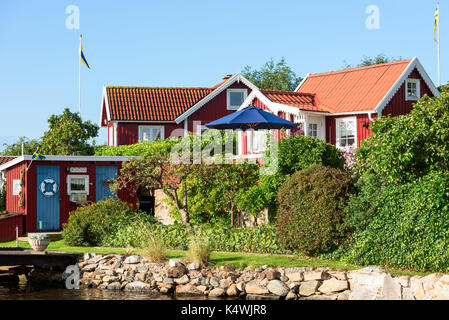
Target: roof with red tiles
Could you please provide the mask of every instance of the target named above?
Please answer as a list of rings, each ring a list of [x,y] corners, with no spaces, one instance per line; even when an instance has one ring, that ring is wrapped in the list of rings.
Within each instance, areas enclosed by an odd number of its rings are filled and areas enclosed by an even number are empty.
[[[213,88],[174,88],[152,87],[106,87],[110,113],[110,120],[131,121],[173,121],[182,114],[212,92]]]
[[[272,90],[260,90],[270,101],[284,105],[296,107],[302,110],[309,111],[324,112],[328,112],[327,110],[322,108],[319,103],[314,94],[307,93],[303,92],[295,92]]]
[[[16,158],[17,157],[11,156],[0,156],[0,165],[2,165]]]
[[[411,59],[388,63],[342,70],[308,75],[301,85],[297,88],[296,92],[303,93],[312,93],[316,95],[320,102],[319,106],[324,109],[332,113],[348,112],[367,111],[375,110],[378,105],[394,86],[396,82],[401,76],[412,61]]]

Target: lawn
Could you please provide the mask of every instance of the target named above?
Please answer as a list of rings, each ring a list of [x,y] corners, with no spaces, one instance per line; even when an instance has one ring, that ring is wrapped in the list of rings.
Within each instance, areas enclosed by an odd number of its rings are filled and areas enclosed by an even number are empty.
[[[363,266],[349,264],[341,261],[320,259],[311,257],[291,255],[258,254],[250,253],[226,252],[218,252],[214,251],[211,255],[211,265],[232,265],[237,268],[242,269],[247,266],[253,266],[255,267],[265,265],[273,267],[281,266],[282,267],[325,267],[342,270],[353,270],[363,268]],[[49,251],[58,251],[80,253],[113,254],[136,254],[145,256],[144,250],[140,249],[113,248],[111,247],[80,247],[68,246],[64,244],[63,240],[59,240],[50,243],[47,249]],[[398,275],[426,275],[432,272],[418,272],[406,270],[391,269],[387,269],[390,273]],[[186,251],[169,249],[166,253],[166,258],[185,258]],[[16,241],[0,243],[0,247],[16,247]],[[20,241],[19,246],[25,249],[31,249],[30,245],[26,242]]]

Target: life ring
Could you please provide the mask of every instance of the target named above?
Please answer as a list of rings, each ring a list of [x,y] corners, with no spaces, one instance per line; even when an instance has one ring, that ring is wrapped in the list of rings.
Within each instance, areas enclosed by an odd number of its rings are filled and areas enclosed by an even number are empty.
[[[40,189],[42,193],[45,197],[50,197],[54,196],[57,192],[58,190],[58,186],[54,180],[50,178],[46,178],[40,185]],[[46,191],[46,184],[52,184],[52,190],[54,191]]]

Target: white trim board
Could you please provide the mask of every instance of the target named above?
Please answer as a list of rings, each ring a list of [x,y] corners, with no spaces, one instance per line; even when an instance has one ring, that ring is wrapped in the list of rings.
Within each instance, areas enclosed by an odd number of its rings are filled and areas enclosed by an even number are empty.
[[[178,125],[180,123],[203,106],[214,98],[219,94],[226,89],[231,85],[236,82],[243,82],[247,86],[253,90],[257,90],[257,87],[239,73],[237,73],[205,97],[177,118],[176,117],[175,121]]]

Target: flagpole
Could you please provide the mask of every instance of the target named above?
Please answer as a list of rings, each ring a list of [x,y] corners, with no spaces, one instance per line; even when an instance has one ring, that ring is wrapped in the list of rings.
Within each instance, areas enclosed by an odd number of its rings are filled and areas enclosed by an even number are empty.
[[[441,86],[440,68],[440,20],[441,22],[440,16],[439,1],[437,1],[438,19],[438,26],[437,24],[438,30],[438,40],[437,45],[438,67],[438,86]]]
[[[79,61],[79,97],[78,95],[79,103],[79,109],[78,113],[81,114],[81,58],[80,54],[81,46],[82,34],[80,34],[80,40],[79,51],[79,55],[78,59]]]

